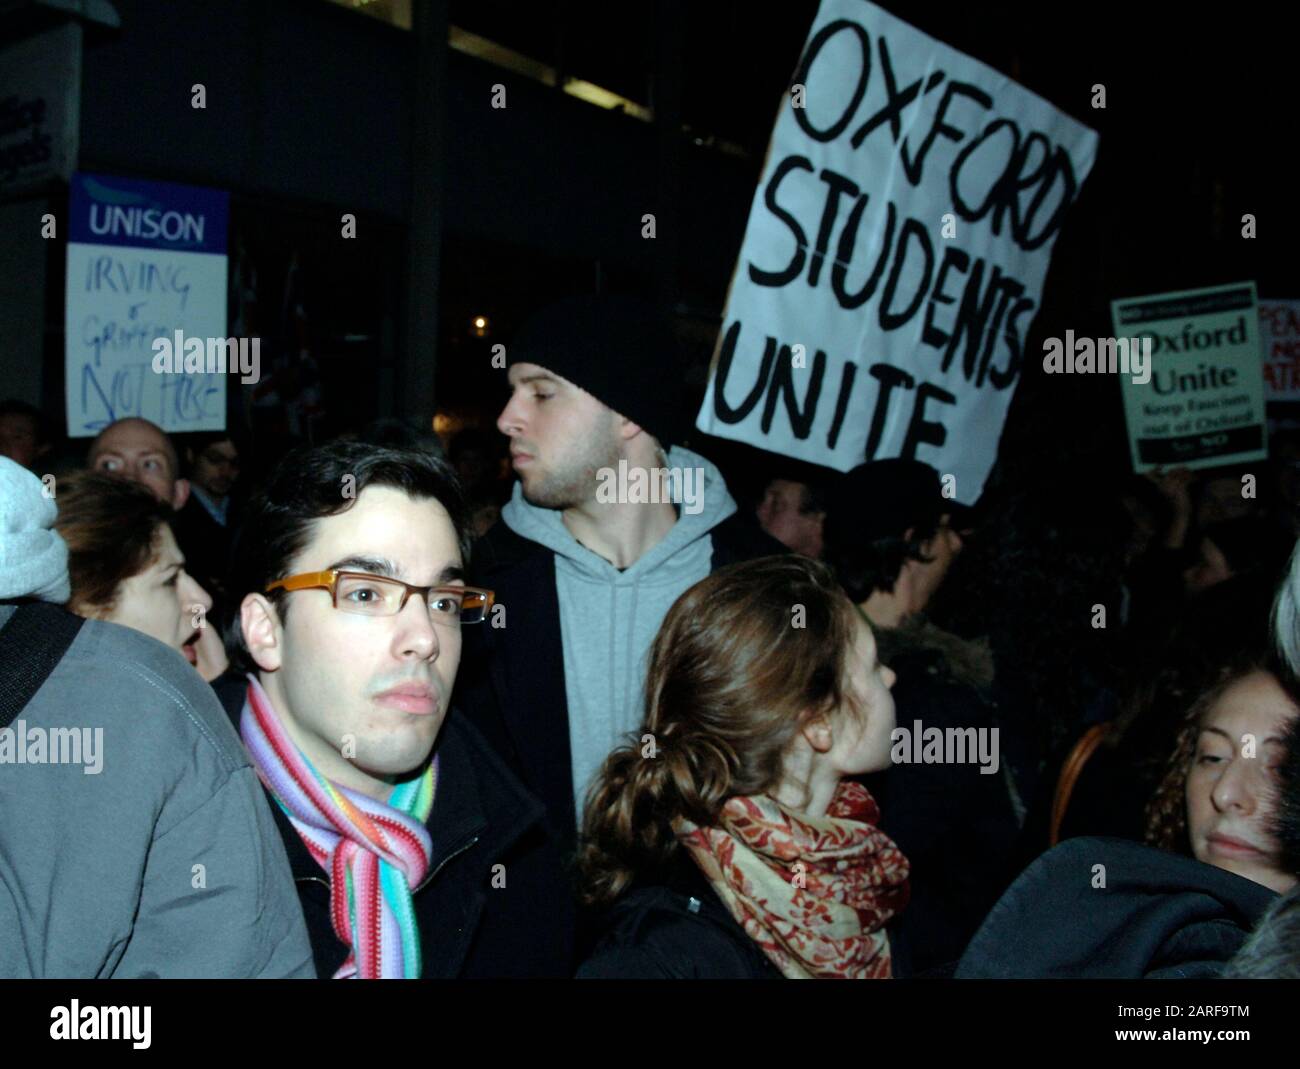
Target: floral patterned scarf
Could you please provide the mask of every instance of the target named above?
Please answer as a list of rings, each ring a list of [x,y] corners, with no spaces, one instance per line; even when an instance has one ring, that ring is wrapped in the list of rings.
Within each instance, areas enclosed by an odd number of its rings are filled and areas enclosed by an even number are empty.
[[[815,817],[787,808],[767,795],[733,797],[723,806],[717,827],[702,828],[682,819],[676,833],[734,917],[787,978],[889,978],[892,958],[883,925],[907,903],[909,864],[892,840],[878,829],[879,809],[867,789],[852,780],[842,780],[825,816]]]

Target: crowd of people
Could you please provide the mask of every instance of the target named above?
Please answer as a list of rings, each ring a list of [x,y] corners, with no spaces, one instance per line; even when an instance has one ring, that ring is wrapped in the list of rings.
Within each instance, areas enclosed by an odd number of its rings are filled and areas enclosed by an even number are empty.
[[[178,441],[141,418],[104,426],[82,457],[56,442],[39,410],[0,403],[0,796],[12,802],[0,827],[0,976],[765,978],[1300,976],[1300,553],[1294,553],[1299,492],[1282,435],[1271,468],[1164,472],[1031,495],[994,479],[977,509],[956,503],[937,470],[915,459],[874,460],[843,475],[775,459],[732,478],[693,447],[683,407],[660,380],[672,337],[650,307],[632,299],[582,296],[539,312],[508,347],[509,398],[491,431],[464,431],[448,448],[399,424],[378,423],[250,469],[250,440],[223,430]],[[660,479],[665,494],[609,493],[610,472]]]

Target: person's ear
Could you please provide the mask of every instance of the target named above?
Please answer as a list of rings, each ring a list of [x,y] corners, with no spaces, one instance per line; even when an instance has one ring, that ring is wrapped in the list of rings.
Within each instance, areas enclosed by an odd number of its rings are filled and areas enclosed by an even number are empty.
[[[243,600],[240,607],[240,625],[245,645],[255,663],[264,671],[276,671],[282,666],[283,633],[278,613],[269,600],[261,594],[249,593]]]
[[[173,510],[179,512],[184,506],[190,497],[191,487],[190,483],[187,479],[179,478],[174,481],[172,503]]]
[[[834,734],[828,717],[822,713],[805,718],[801,727],[801,733],[812,749],[818,753],[828,753],[834,745]]]

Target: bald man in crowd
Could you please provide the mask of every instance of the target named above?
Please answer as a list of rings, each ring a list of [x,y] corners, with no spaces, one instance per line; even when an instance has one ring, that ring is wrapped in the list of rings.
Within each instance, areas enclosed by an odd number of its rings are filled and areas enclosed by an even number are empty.
[[[190,483],[181,477],[178,453],[168,435],[153,423],[140,418],[129,417],[117,421],[104,428],[94,440],[89,451],[87,465],[91,469],[131,480],[147,487],[159,500],[169,503],[176,512],[183,508],[190,495]]]

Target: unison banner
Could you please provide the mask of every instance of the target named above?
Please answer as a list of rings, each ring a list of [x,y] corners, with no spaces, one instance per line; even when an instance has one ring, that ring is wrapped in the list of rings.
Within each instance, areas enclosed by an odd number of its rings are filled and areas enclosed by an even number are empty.
[[[823,0],[776,126],[737,264],[697,426],[703,431],[841,470],[878,457],[916,457],[956,477],[955,497],[967,504],[977,499],[994,461],[1005,415],[1021,370],[1025,337],[1038,307],[1052,245],[1096,155],[1097,135],[1005,76],[919,32],[865,0]]]
[[[203,188],[77,173],[71,182],[65,318],[66,336],[66,406],[69,437],[89,436],[115,420],[128,416],[144,417],[168,431],[220,430],[225,426],[226,377],[221,372],[159,372],[154,369],[155,341],[186,335],[203,340],[226,335],[228,193]]]

